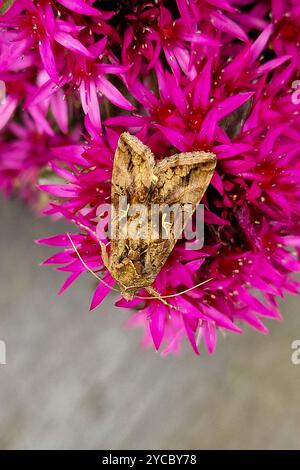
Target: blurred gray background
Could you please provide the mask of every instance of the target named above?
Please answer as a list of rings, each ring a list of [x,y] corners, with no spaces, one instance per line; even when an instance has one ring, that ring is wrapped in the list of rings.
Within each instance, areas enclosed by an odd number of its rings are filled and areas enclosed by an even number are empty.
[[[110,299],[94,312],[88,311],[93,282],[90,276],[82,278],[60,298],[56,293],[65,275],[54,271],[49,267],[39,267],[38,263],[55,250],[35,245],[33,239],[47,236],[66,230],[66,225],[52,222],[45,218],[36,218],[18,202],[5,202],[1,200],[0,217],[1,224],[0,243],[0,339],[7,343],[7,365],[0,365],[0,449],[276,449],[300,449],[300,367],[291,363],[291,341],[300,338],[300,299],[289,297],[283,306],[284,322],[268,322],[270,335],[265,337],[249,329],[242,335],[229,334],[226,338],[220,336],[216,353],[212,358],[203,353],[198,359],[187,346],[181,357],[161,357],[152,350],[140,350],[141,330],[124,330],[123,323],[128,317],[128,311],[114,308]]]

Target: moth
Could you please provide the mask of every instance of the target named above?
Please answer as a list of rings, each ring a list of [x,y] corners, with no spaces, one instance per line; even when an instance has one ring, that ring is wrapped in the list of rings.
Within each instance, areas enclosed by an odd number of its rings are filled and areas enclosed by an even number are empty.
[[[173,217],[166,226],[163,219],[163,214],[159,212],[160,222],[164,227],[164,236],[153,237],[153,230],[150,226],[149,214],[147,210],[144,219],[150,235],[142,237],[137,236],[136,214],[130,215],[130,209],[137,204],[145,207],[177,204],[178,210],[183,212],[187,204],[193,209],[189,213],[190,217],[201,200],[211,180],[216,164],[216,156],[211,152],[198,151],[176,154],[156,162],[153,152],[136,137],[126,132],[120,136],[114,158],[112,178],[112,188],[111,197],[113,209],[112,221],[115,231],[114,235],[111,240],[111,248],[108,256],[105,245],[101,244],[103,262],[119,286],[123,297],[128,300],[132,299],[140,289],[144,288],[155,297],[161,297],[153,286],[156,277],[164,265],[178,239],[178,233],[174,230],[175,222]],[[127,216],[125,236],[123,236],[124,227],[120,227],[123,216]],[[120,203],[124,198],[128,201],[126,210],[120,208]]]

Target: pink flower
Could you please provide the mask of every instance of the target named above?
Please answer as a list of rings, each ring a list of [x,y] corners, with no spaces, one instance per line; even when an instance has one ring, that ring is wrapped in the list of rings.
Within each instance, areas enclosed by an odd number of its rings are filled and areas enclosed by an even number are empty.
[[[16,31],[13,40],[21,50],[19,51],[24,53],[32,48],[38,47],[41,60],[45,69],[54,82],[59,81],[54,52],[54,48],[60,45],[73,52],[89,57],[92,56],[76,37],[82,28],[77,26],[72,22],[68,23],[55,17],[50,0],[41,0],[38,7],[31,1],[17,0],[6,13],[2,16],[0,26]]]
[[[273,44],[275,51],[279,54],[290,54],[297,63],[297,67],[299,68],[300,54],[299,55],[300,35],[299,29],[300,13],[299,3],[294,0],[283,1],[283,0],[276,1],[278,2],[272,1],[272,19],[274,26]]]
[[[177,5],[181,15],[183,22],[191,28],[204,28],[205,31],[212,31],[225,33],[231,37],[247,42],[248,38],[241,26],[236,22],[231,19],[231,16],[237,12],[235,5],[237,2],[229,0],[230,1],[224,0],[191,0],[187,3],[186,0],[177,0]],[[238,21],[240,18],[240,12],[237,13]]]
[[[290,253],[291,243],[299,244],[298,238],[290,239],[290,229],[294,234],[299,208],[299,172],[296,159],[298,134],[293,126],[299,122],[294,107],[281,95],[275,79],[265,86],[265,75],[273,66],[255,69],[251,61],[251,73],[248,85],[253,91],[222,98],[221,93],[227,86],[209,87],[211,66],[205,66],[195,81],[189,83],[186,93],[169,74],[164,75],[161,68],[157,69],[160,96],[156,97],[140,83],[136,82],[133,91],[135,98],[140,102],[146,115],[110,118],[106,121],[106,125],[139,130],[140,136],[148,136],[151,129],[155,131],[147,141],[157,153],[167,154],[171,144],[181,151],[211,145],[219,159],[218,171],[205,198],[207,231],[203,251],[187,251],[179,243],[158,276],[155,287],[163,295],[175,295],[167,301],[177,309],[167,307],[152,298],[129,321],[129,325],[143,325],[145,329],[144,346],[152,342],[157,350],[163,345],[162,354],[179,351],[181,339],[186,336],[195,352],[199,354],[199,342],[202,337],[209,354],[215,350],[218,329],[241,333],[240,324],[245,323],[265,334],[268,330],[263,320],[268,318],[281,319],[276,298],[286,292],[297,293],[299,289],[297,282],[291,278],[291,273],[298,271],[300,266],[296,255]],[[84,230],[97,252],[98,241],[95,232],[95,218],[98,203],[109,196],[109,188],[99,186],[98,196],[94,183],[93,173],[95,169],[93,160],[88,197],[90,209],[85,210],[86,187],[74,180],[66,187],[62,186],[57,194],[66,199],[63,204],[53,206],[55,211],[63,211],[71,205],[72,215],[64,214]],[[249,101],[253,102],[248,118],[233,140],[223,132],[220,123],[224,118]],[[98,259],[81,250],[86,263],[93,269],[103,265],[98,247]],[[100,283],[92,303],[94,309],[108,293],[108,287]],[[141,302],[138,298],[130,302],[121,300],[116,304],[121,307],[140,308]],[[290,65],[286,59],[273,65],[281,68],[280,84]],[[207,90],[207,96],[202,92],[201,101],[196,100],[195,90],[200,82],[203,90]],[[184,291],[207,279],[212,279],[209,283],[176,296],[176,292]],[[109,131],[111,138],[111,161],[117,136]],[[211,113],[210,126],[201,134],[205,121]],[[287,181],[295,181],[295,191],[288,191]],[[269,120],[275,121],[278,127],[268,129]],[[60,264],[63,260],[58,256],[50,260]],[[280,111],[271,111],[278,108],[278,100],[282,100]],[[255,87],[250,83],[251,77],[256,77]],[[94,145],[83,154],[93,153]],[[268,99],[260,94],[266,88]],[[43,188],[56,194],[56,188]],[[76,274],[72,271],[67,286]],[[90,173],[84,173],[85,185]],[[199,142],[199,135],[203,135],[206,139]],[[74,194],[68,195],[68,186]],[[247,71],[241,66],[242,75]],[[287,114],[291,118],[286,125]],[[193,121],[197,115],[200,122]],[[290,147],[290,152],[281,155]],[[76,257],[71,247],[69,252]],[[204,114],[201,120],[200,108]],[[274,166],[281,171],[276,173]]]
[[[21,75],[8,76],[6,71],[18,72],[21,67],[24,76],[24,70],[28,70],[27,76],[29,79],[37,74],[33,67],[40,61],[48,75],[48,80],[44,81],[34,93],[30,93],[26,100],[27,106],[38,104],[43,100],[49,98],[59,88],[68,87],[67,93],[79,91],[81,103],[84,111],[94,129],[99,131],[101,127],[99,100],[99,94],[104,96],[115,105],[127,110],[131,110],[135,108],[106,77],[107,74],[121,74],[129,69],[130,65],[124,67],[116,63],[106,63],[107,56],[106,50],[107,36],[93,40],[92,29],[89,30],[91,34],[86,33],[87,25],[77,24],[78,14],[89,15],[103,21],[103,35],[106,30],[104,20],[111,18],[114,12],[106,12],[93,8],[82,0],[78,2],[70,0],[63,0],[59,3],[68,10],[61,11],[53,1],[42,0],[37,7],[34,2],[29,0],[17,0],[11,7],[0,19],[0,26],[6,30],[0,61],[0,69],[6,82],[22,80]],[[4,109],[3,126],[8,122],[21,98],[20,94],[14,97],[10,95]],[[111,59],[115,57],[110,53]]]
[[[21,196],[25,201],[40,207],[40,202],[41,193],[37,191],[36,183],[43,177],[50,177],[50,168],[48,165],[49,161],[59,160],[52,152],[52,148],[57,145],[71,141],[72,137],[66,138],[59,134],[55,134],[49,124],[37,108],[31,115],[23,113],[23,123],[11,122],[4,139],[0,141],[1,150],[0,155],[0,188],[5,195],[9,196],[13,191]]]
[[[300,75],[299,46],[298,42],[300,13],[297,1],[200,0],[109,2],[96,3],[92,1],[58,0],[17,0],[0,18],[0,79],[5,85],[6,97],[0,104],[0,186],[6,194],[18,191],[25,200],[36,202],[38,185],[47,201],[44,213],[55,219],[61,217],[73,223],[77,231],[69,238],[65,233],[38,241],[56,247],[57,252],[45,262],[69,274],[60,292],[68,288],[82,273],[91,272],[100,279],[89,307],[95,309],[116,285],[102,260],[98,237],[100,223],[106,223],[98,212],[102,204],[110,202],[113,157],[120,133],[126,131],[136,135],[151,148],[158,159],[177,152],[208,149],[216,154],[218,163],[211,183],[203,199],[205,210],[205,242],[203,248],[191,251],[180,240],[155,281],[155,287],[167,300],[167,306],[142,290],[131,302],[120,298],[115,305],[131,312],[127,325],[144,327],[143,346],[152,345],[163,354],[179,353],[183,339],[187,339],[196,354],[200,354],[201,340],[209,353],[215,351],[218,332],[242,333],[246,324],[266,335],[268,319],[281,320],[277,302],[287,293],[299,294],[299,284],[293,276],[299,270],[300,240],[300,170],[299,163],[300,123],[299,104],[292,99],[293,88]]]
[[[159,57],[162,52],[174,75],[178,81],[181,69],[189,78],[194,78],[196,73],[195,68],[190,62],[190,52],[192,48],[196,47],[201,50],[207,50],[208,47],[214,48],[218,47],[218,43],[215,39],[202,33],[196,26],[196,24],[191,25],[182,18],[174,19],[170,10],[161,2],[150,1],[146,3],[136,2],[132,2],[132,6],[124,12],[127,24],[123,33],[124,24],[123,17],[118,28],[123,36],[122,53],[122,59],[124,64],[133,64],[128,75],[128,80],[133,81],[139,73],[143,73],[145,64],[147,72],[156,64]]]

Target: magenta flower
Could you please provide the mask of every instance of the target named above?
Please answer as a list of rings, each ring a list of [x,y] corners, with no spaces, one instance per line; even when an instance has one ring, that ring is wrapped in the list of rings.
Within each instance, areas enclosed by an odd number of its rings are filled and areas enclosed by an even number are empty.
[[[209,36],[203,33],[197,28],[196,24],[191,24],[183,18],[174,19],[170,10],[161,2],[152,1],[144,3],[133,1],[131,6],[128,10],[124,12],[127,24],[124,33],[124,19],[118,24],[118,29],[123,36],[123,41],[121,55],[124,64],[133,64],[128,75],[128,80],[133,81],[139,73],[143,72],[145,65],[148,72],[156,63],[159,57],[162,52],[177,81],[181,70],[190,78],[194,78],[196,74],[196,69],[190,62],[190,53],[193,48],[198,48],[200,51],[218,47],[218,43],[213,36]]]
[[[300,12],[299,3],[294,0],[284,1],[280,0],[276,2],[272,2],[272,20],[274,25],[273,46],[275,51],[280,54],[290,54],[297,63],[297,67],[299,68],[300,55],[299,52],[300,35],[299,28]]]
[[[0,155],[0,188],[7,197],[13,192],[17,193],[27,202],[40,208],[41,202],[41,193],[37,191],[36,185],[39,180],[45,177],[51,177],[50,172],[49,161],[60,161],[52,152],[53,147],[76,139],[76,132],[67,138],[62,135],[54,132],[39,109],[35,109],[29,114],[23,114],[23,119],[22,123],[18,123],[14,122],[9,125],[5,138],[0,141],[1,150]]]
[[[29,78],[36,74],[34,67],[39,59],[49,78],[39,86],[35,93],[29,93],[26,102],[26,106],[35,105],[48,98],[59,88],[68,87],[67,92],[79,90],[82,107],[92,126],[99,131],[101,126],[98,94],[103,95],[115,105],[127,110],[135,109],[132,105],[104,75],[109,74],[121,74],[129,69],[130,65],[124,67],[116,63],[107,63],[103,61],[110,57],[105,53],[107,39],[106,35],[93,41],[93,35],[85,32],[87,25],[80,25],[75,22],[78,18],[78,14],[96,16],[98,23],[103,20],[103,34],[105,34],[105,20],[111,18],[114,12],[104,12],[94,8],[82,1],[63,0],[59,3],[70,11],[62,11],[55,3],[48,0],[42,0],[38,6],[32,1],[17,0],[11,7],[0,19],[0,26],[7,31],[2,49],[2,55],[0,62],[0,72],[3,68],[3,77],[8,81],[20,81],[22,76],[7,77],[7,69],[16,72],[21,68],[28,71]],[[21,98],[20,94],[11,96],[4,109],[3,125],[9,120]],[[111,59],[115,57],[110,53]]]
[[[67,73],[61,75],[59,86],[67,85],[72,92],[79,91],[80,100],[83,110],[94,130],[99,132],[101,129],[101,120],[99,104],[99,95],[106,97],[110,102],[119,107],[128,110],[134,110],[133,106],[104,75],[108,74],[121,74],[129,68],[117,64],[99,63],[93,60],[80,56],[70,55],[67,59]],[[40,103],[46,97],[50,97],[57,89],[50,78],[37,92],[34,96],[27,101],[29,105]],[[98,57],[100,57],[105,48],[106,38],[102,38],[99,42],[89,46],[89,51]]]
[[[76,37],[82,28],[76,25],[72,22],[67,22],[55,18],[52,6],[50,0],[41,0],[38,7],[31,1],[17,0],[6,13],[2,16],[0,25],[14,31],[15,34],[12,40],[19,48],[19,53],[24,53],[37,46],[39,50],[39,55],[45,69],[54,82],[59,82],[54,53],[54,49],[57,44],[73,52],[89,57],[91,57],[90,53],[86,48]]]
[[[202,28],[206,31],[212,30],[215,34],[226,33],[229,37],[238,39],[247,42],[248,38],[242,27],[231,18],[234,14],[238,13],[237,18],[239,21],[241,13],[237,11],[235,6],[237,2],[224,0],[191,0],[187,2],[184,0],[177,0],[176,2],[183,21],[190,29],[195,29]]]
[[[290,67],[286,59],[267,66],[259,65],[257,70],[251,65],[251,76],[256,78],[256,85],[251,92],[239,93],[223,100],[218,89],[204,83],[204,76],[208,81],[210,75],[204,68],[196,80],[190,83],[186,94],[168,74],[164,77],[162,70],[158,69],[159,97],[154,95],[137,81],[134,89],[135,99],[141,100],[142,110],[148,110],[149,115],[109,118],[105,124],[119,128],[140,129],[140,135],[148,135],[150,129],[156,130],[148,142],[156,152],[166,154],[169,145],[174,145],[181,151],[211,145],[219,159],[219,166],[206,199],[206,218],[207,228],[206,243],[202,251],[186,251],[179,243],[156,280],[156,288],[163,295],[170,295],[192,287],[200,281],[212,279],[208,284],[170,299],[176,310],[163,305],[158,300],[150,300],[129,321],[129,325],[143,325],[145,329],[144,345],[152,341],[157,349],[164,343],[163,353],[178,352],[182,337],[187,336],[195,352],[199,352],[198,345],[201,337],[210,353],[215,349],[218,329],[242,332],[236,323],[245,322],[262,333],[267,333],[267,328],[263,322],[265,318],[281,319],[275,298],[286,292],[298,293],[298,283],[290,278],[290,273],[299,270],[300,265],[294,253],[290,253],[291,242],[297,247],[299,243],[299,236],[290,237],[285,214],[289,214],[290,230],[295,231],[296,215],[299,210],[299,174],[296,156],[298,134],[294,131],[287,142],[285,132],[291,132],[292,123],[277,125],[277,132],[266,127],[271,118],[278,124],[285,122],[287,113],[295,111],[288,103],[280,107],[282,115],[271,111],[273,107],[278,109],[277,104],[281,90],[276,85],[276,81],[270,82],[267,101],[259,100],[261,93],[261,84],[265,83],[264,75],[275,66],[283,67],[280,73],[282,77]],[[43,188],[64,198],[66,202],[53,206],[55,211],[61,211],[87,233],[87,238],[97,251],[97,241],[95,219],[98,204],[109,197],[109,190],[99,174],[96,181],[101,185],[96,188],[93,175],[96,170],[92,159],[91,181],[88,186],[92,192],[88,194],[89,208],[85,210],[88,178],[89,173],[84,172],[84,184],[79,183],[79,174],[75,179],[73,174],[67,187],[49,187]],[[232,141],[223,131],[220,122],[226,117],[252,99],[252,110],[242,129]],[[78,243],[88,266],[104,268],[99,252],[95,261],[95,251],[91,257]],[[100,283],[93,298],[91,306],[95,308],[109,292],[108,287]],[[195,90],[198,80],[214,100],[206,99],[202,92],[202,108],[196,98]],[[121,307],[134,308],[142,304],[140,299],[129,302],[121,300],[116,304]],[[295,191],[289,192],[286,180],[295,181]],[[64,263],[58,255],[46,262]],[[112,133],[111,155],[118,138]],[[210,125],[202,130],[206,119],[211,114]],[[95,154],[94,145],[83,154]],[[76,276],[73,270],[66,285]],[[290,152],[283,156],[283,146],[286,151],[290,146]],[[76,254],[71,247],[70,255],[76,259]],[[198,141],[199,135],[203,135],[206,139]],[[71,207],[71,215],[64,212]],[[275,164],[280,171],[274,171]],[[203,109],[203,118],[199,109]],[[242,67],[241,74],[246,73]]]
[[[119,297],[116,306],[128,310],[128,325],[144,327],[143,346],[152,345],[163,354],[179,353],[183,339],[187,339],[196,354],[200,354],[201,340],[209,354],[215,350],[219,332],[241,333],[247,325],[266,335],[268,319],[281,320],[277,303],[286,293],[299,294],[299,284],[294,275],[300,268],[300,168],[299,164],[300,124],[300,102],[294,94],[300,75],[299,46],[300,10],[297,1],[201,0],[109,2],[98,2],[79,0],[16,0],[0,18],[0,78],[5,88],[5,96],[0,103],[0,187],[5,194],[18,193],[33,204],[43,195],[47,202],[44,213],[52,218],[65,218],[77,228],[71,239],[65,233],[42,239],[38,243],[52,245],[58,251],[43,263],[69,274],[60,291],[66,291],[82,273],[92,272],[104,281],[98,283],[89,308],[96,309],[116,284],[102,261],[99,240],[101,224],[107,224],[100,211],[102,204],[110,202],[113,157],[120,133],[126,131],[138,136],[160,159],[179,151],[210,150],[216,154],[218,163],[211,183],[203,199],[205,210],[205,242],[202,249],[187,250],[183,241],[179,241],[155,281],[155,289],[168,298],[167,306],[142,290],[131,302]]]

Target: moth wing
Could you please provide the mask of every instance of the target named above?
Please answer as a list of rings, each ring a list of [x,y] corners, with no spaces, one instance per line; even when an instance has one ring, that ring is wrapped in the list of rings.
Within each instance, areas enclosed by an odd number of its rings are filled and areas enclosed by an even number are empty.
[[[160,231],[161,237],[151,244],[147,254],[146,267],[146,271],[156,271],[156,276],[165,263],[169,255],[173,249],[187,222],[200,202],[211,180],[216,164],[216,158],[213,153],[205,152],[191,152],[174,155],[159,162],[154,169],[155,176],[157,177],[157,182],[151,193],[151,204],[165,204],[167,208],[166,210],[170,211],[170,206],[173,205],[174,209],[173,215],[169,212],[168,223],[164,218],[163,208],[160,214],[161,222]],[[183,211],[188,207],[188,214],[183,219]],[[176,217],[179,217],[179,232],[178,227],[175,223]]]
[[[143,270],[142,253],[146,251],[148,247],[148,239],[136,240],[130,236],[129,226],[135,226],[130,217],[130,208],[137,204],[141,204],[147,206],[154,180],[154,173],[155,161],[154,156],[149,148],[142,143],[139,139],[127,133],[122,133],[119,139],[114,159],[112,179],[112,204],[114,210],[112,216],[112,224],[113,236],[111,237],[110,268],[111,273],[118,282],[124,295],[124,290],[130,286],[134,287],[135,285],[142,286],[145,282],[142,272]]]
[[[200,202],[211,180],[216,164],[216,157],[212,152],[190,152],[177,154],[160,161],[154,169],[154,173],[157,178],[157,183],[152,191],[151,202],[155,202],[157,200],[162,201],[167,204],[182,204],[189,203],[195,206]]]
[[[112,202],[118,202],[114,200],[122,196],[126,196],[129,204],[136,203],[142,203],[146,202],[153,179],[153,171],[155,164],[155,159],[150,149],[146,146],[137,138],[128,133],[122,133],[119,139],[114,159],[112,178]]]

